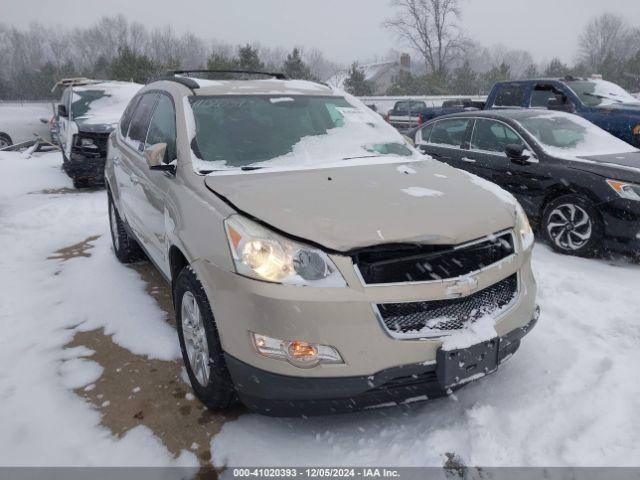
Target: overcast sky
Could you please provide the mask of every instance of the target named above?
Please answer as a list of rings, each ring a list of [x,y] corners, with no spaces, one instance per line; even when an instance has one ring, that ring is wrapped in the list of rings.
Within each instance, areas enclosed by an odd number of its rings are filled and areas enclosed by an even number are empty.
[[[101,16],[121,13],[133,20],[146,23],[149,28],[169,24],[179,33],[190,31],[200,36],[235,44],[259,42],[265,45],[290,48],[294,46],[317,47],[324,51],[328,58],[345,63],[384,55],[391,48],[404,49],[389,31],[382,27],[383,21],[394,14],[388,0],[0,0],[0,22],[21,27],[34,21],[61,26],[77,26],[92,22]],[[572,62],[576,54],[578,35],[591,17],[607,11],[623,14],[631,24],[640,25],[640,0],[462,0],[463,14],[461,23],[471,37],[486,46],[502,43],[508,47],[529,50],[537,62],[547,61],[556,55],[566,62]]]

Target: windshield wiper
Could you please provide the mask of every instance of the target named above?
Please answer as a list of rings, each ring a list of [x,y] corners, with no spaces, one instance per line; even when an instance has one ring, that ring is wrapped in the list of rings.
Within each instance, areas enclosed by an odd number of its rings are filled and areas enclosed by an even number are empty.
[[[348,157],[342,158],[343,161],[350,160],[368,158],[375,158],[383,156],[381,155],[363,155],[365,156],[360,156]]]
[[[612,97],[604,95],[597,94],[589,92],[584,92],[583,95],[592,97],[600,99],[611,100],[615,101],[619,103],[624,103],[622,100]]]
[[[257,166],[244,166],[239,168],[242,171],[251,171],[258,170],[263,168],[265,167]]]

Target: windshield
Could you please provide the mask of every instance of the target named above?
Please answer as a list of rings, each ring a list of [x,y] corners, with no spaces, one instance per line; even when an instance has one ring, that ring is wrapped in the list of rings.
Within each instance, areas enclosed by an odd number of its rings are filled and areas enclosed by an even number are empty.
[[[367,108],[352,104],[343,97],[333,96],[295,96],[248,95],[244,96],[228,95],[224,96],[193,97],[189,99],[195,125],[195,133],[191,145],[194,156],[194,169],[202,171],[229,168],[258,168],[268,166],[289,166],[296,167],[329,163],[343,160],[391,155],[406,157],[416,155],[415,151],[407,147],[402,137],[379,116]]]
[[[91,108],[92,103],[97,100],[107,96],[106,90],[82,90],[73,92],[73,100],[71,106],[71,112],[73,118],[83,117],[87,115]]]
[[[86,124],[112,124],[118,122],[127,105],[143,85],[132,83],[124,83],[113,83],[90,87],[74,88],[72,93],[71,110],[71,114],[72,118]]]
[[[413,111],[422,109],[426,108],[425,102],[415,101],[403,101],[396,103],[394,109],[400,111]]]
[[[517,119],[518,123],[540,143],[544,150],[551,155],[562,158],[573,157],[614,154],[638,151],[630,145],[580,117],[572,115],[557,113],[552,114],[542,114],[538,116]]]
[[[624,103],[640,103],[640,101],[634,97],[621,87],[616,84],[602,80],[592,80],[590,81],[570,81],[566,83],[576,94],[585,105],[593,107]]]

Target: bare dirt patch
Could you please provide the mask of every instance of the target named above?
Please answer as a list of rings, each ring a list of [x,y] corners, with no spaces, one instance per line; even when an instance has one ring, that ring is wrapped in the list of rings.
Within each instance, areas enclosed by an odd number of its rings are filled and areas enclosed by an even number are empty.
[[[38,191],[30,192],[30,194],[58,195],[78,194],[85,193],[85,191],[81,191],[74,188],[63,187],[61,188],[52,188],[40,190]]]
[[[168,361],[156,360],[134,354],[118,345],[102,329],[86,332],[78,332],[66,348],[83,346],[95,352],[91,358],[103,367],[103,375],[93,384],[75,391],[91,403],[102,413],[101,423],[119,437],[139,425],[144,425],[151,429],[173,455],[178,455],[185,449],[192,451],[198,458],[203,467],[211,466],[210,440],[227,420],[236,418],[243,410],[242,406],[224,413],[210,411],[195,398],[189,385],[183,381],[183,361]],[[166,314],[167,321],[175,327],[175,319],[170,288],[158,270],[149,262],[141,262],[131,266],[147,284],[147,290]],[[90,257],[97,235],[57,251],[47,259],[65,261],[80,257]]]
[[[103,413],[101,423],[112,431],[117,437],[121,437],[128,431],[140,425],[144,425],[151,429],[173,455],[178,455],[185,449],[193,451],[203,466],[211,464],[210,440],[220,429],[224,422],[237,417],[239,411],[224,414],[210,411],[193,396],[190,388],[181,378],[182,362],[154,360],[136,355],[114,343],[102,330],[78,332],[68,347],[84,346],[96,352],[90,357],[104,368],[103,374],[95,384],[75,391],[90,402]]]
[[[91,236],[76,244],[60,249],[46,259],[55,260],[67,261],[73,258],[84,257],[90,257],[91,255],[90,250],[94,248],[93,242],[100,238],[101,235]]]

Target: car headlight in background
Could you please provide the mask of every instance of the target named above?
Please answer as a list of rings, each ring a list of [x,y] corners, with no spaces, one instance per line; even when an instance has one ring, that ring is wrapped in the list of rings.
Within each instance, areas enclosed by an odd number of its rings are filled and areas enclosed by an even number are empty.
[[[523,250],[527,250],[533,245],[534,241],[534,234],[527,216],[522,207],[517,202],[516,207],[516,214],[517,218],[516,225],[516,229],[520,237],[521,242]]]
[[[620,181],[609,179],[608,178],[607,183],[620,197],[631,200],[640,201],[640,185],[627,182]]]
[[[256,222],[239,215],[233,215],[225,220],[225,227],[235,266],[238,273],[253,278],[270,282],[294,285],[301,285],[329,287],[345,287],[346,283],[335,265],[323,251],[291,240],[268,229]]]

